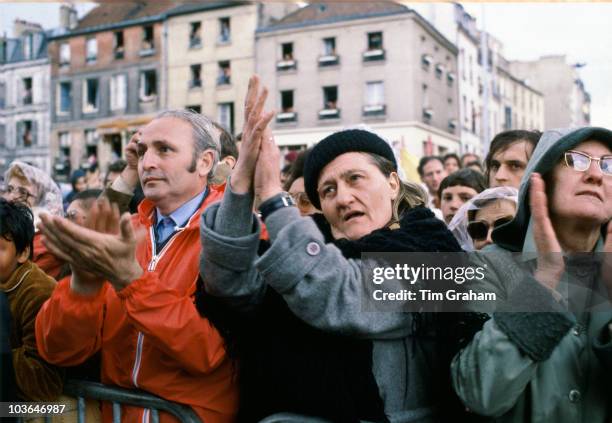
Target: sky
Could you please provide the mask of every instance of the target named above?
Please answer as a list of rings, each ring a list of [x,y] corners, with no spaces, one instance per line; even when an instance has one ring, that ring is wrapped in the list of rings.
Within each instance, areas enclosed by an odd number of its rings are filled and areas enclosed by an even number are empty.
[[[567,55],[568,63],[587,63],[579,72],[592,99],[592,125],[612,128],[612,24],[612,3],[590,2],[570,3],[566,2],[546,3],[481,3],[472,2],[463,4],[466,11],[476,18],[479,27],[486,26],[486,30],[491,33],[504,44],[504,54],[508,60],[532,60],[544,55]],[[46,28],[56,27],[59,22],[59,3],[53,2],[38,3],[30,2],[6,2],[0,0],[0,33],[11,33],[13,20],[18,17],[40,23]],[[80,17],[93,7],[93,3],[76,2]]]

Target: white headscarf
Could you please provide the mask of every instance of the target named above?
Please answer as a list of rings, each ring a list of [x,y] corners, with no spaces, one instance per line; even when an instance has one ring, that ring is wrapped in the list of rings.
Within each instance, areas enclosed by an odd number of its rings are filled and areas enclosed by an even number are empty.
[[[513,201],[515,205],[518,203],[518,190],[513,187],[497,187],[487,189],[475,196],[463,205],[455,215],[448,226],[451,231],[459,243],[462,249],[469,252],[475,250],[472,239],[468,233],[467,229],[469,218],[469,211],[481,209],[483,204],[488,200],[503,199]]]

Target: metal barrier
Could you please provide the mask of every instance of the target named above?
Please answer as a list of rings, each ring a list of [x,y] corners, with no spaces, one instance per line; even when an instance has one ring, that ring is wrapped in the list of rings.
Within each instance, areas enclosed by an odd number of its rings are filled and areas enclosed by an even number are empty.
[[[113,423],[117,423],[121,422],[121,404],[131,405],[151,409],[151,419],[152,423],[159,423],[159,410],[167,412],[175,417],[182,423],[202,423],[198,416],[190,407],[176,403],[168,401],[144,391],[127,389],[106,385],[99,383],[74,380],[67,380],[64,386],[64,394],[71,396],[76,397],[78,401],[78,423],[85,423],[85,398],[111,402],[113,410]]]

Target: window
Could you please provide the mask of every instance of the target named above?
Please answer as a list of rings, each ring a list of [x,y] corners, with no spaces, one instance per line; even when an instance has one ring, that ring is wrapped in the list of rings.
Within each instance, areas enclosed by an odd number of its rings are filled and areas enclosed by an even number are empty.
[[[281,91],[281,109],[283,113],[289,112],[293,112],[294,102],[294,91],[292,90],[283,90],[285,91]]]
[[[421,57],[421,65],[423,70],[428,71],[432,62],[433,62],[433,57],[427,54],[423,54]]]
[[[17,122],[17,146],[22,147],[30,147],[36,144],[36,121],[27,120]]]
[[[0,123],[0,147],[5,147],[6,145],[6,125]]]
[[[230,18],[229,17],[219,18],[219,34],[218,39],[219,43],[226,43],[230,42],[231,36],[230,22]]]
[[[70,62],[70,60],[71,52],[69,43],[65,42],[60,44],[59,57],[59,65],[62,66],[69,66]]]
[[[477,115],[476,108],[474,101],[471,101],[471,132],[475,134],[476,132]]]
[[[504,124],[504,130],[508,130],[512,129],[512,111],[511,107],[507,106],[504,109],[504,115],[505,119]]]
[[[297,115],[294,110],[294,90],[284,90],[280,92],[281,113],[277,113],[277,122],[281,123],[284,122],[293,122],[297,120]]]
[[[319,118],[322,119],[338,118],[340,114],[337,106],[338,98],[338,86],[328,86],[323,88],[323,109],[319,113]]]
[[[55,165],[56,170],[63,174],[70,174],[70,164],[71,136],[70,132],[58,132],[59,144],[60,147],[58,164]]]
[[[58,86],[58,97],[57,108],[58,114],[66,114],[70,113],[72,106],[72,94],[71,89],[72,87],[71,82],[60,82]]]
[[[385,53],[383,49],[383,36],[382,32],[367,33],[367,51],[363,53],[363,57],[364,61],[369,61],[384,60],[385,56]]]
[[[328,66],[337,65],[339,62],[339,58],[336,52],[336,39],[333,37],[323,38],[323,50],[322,54],[319,58],[319,66]]]
[[[123,59],[124,57],[124,42],[123,31],[118,31],[114,33],[114,55],[115,59]]]
[[[86,113],[96,112],[98,110],[99,100],[99,83],[98,79],[86,79],[84,85],[83,100],[83,112]]]
[[[85,155],[86,158],[90,158],[92,156],[97,157],[97,147],[98,135],[95,129],[86,129],[84,132],[84,136],[86,144],[86,148]]]
[[[189,110],[195,113],[201,114],[201,106],[199,105],[188,105],[190,106],[186,106],[186,110]]]
[[[142,56],[149,55],[153,54],[155,49],[154,42],[154,29],[153,25],[147,25],[143,27],[143,36],[140,55]]]
[[[364,116],[379,115],[384,114],[385,110],[384,87],[384,83],[381,81],[373,81],[368,83],[367,81],[364,94],[364,105],[363,112]]]
[[[448,72],[447,77],[447,83],[448,87],[452,87],[456,78],[456,77],[455,73],[451,72]]]
[[[368,49],[369,51],[374,50],[378,50],[383,48],[383,37],[382,32],[375,32],[373,33],[369,33],[367,34],[368,42]]]
[[[22,104],[25,105],[31,105],[33,102],[32,77],[27,77],[22,79]]]
[[[219,103],[218,106],[218,122],[227,130],[231,133],[234,133],[234,103]]]
[[[127,105],[127,76],[124,74],[113,75],[110,81],[110,107],[112,111],[121,110],[125,110]]]
[[[201,65],[199,64],[194,64],[190,66],[190,75],[189,88],[201,87],[202,85],[201,72]]]
[[[218,62],[218,72],[217,85],[226,85],[231,83],[231,71],[230,62],[228,61],[220,61],[222,62]]]
[[[202,43],[201,42],[201,22],[191,22],[190,25],[189,44],[189,48],[194,48],[201,47]]]
[[[94,38],[89,38],[86,42],[86,62],[89,63],[95,63],[97,59],[97,40]]]
[[[140,101],[151,101],[156,97],[157,93],[157,78],[155,70],[149,70],[140,72]]]
[[[294,60],[293,53],[293,43],[283,43],[282,45],[281,43],[282,60],[287,61],[289,61]]]
[[[4,82],[0,82],[0,109],[2,109],[6,107],[6,85]]]
[[[336,40],[333,36],[329,38],[324,38],[323,41],[323,54],[327,56],[332,56],[336,55]]]
[[[280,53],[281,57],[280,61],[277,62],[277,70],[285,71],[286,70],[296,69],[297,65],[296,61],[294,59],[294,51],[292,42],[281,43],[281,49]]]
[[[24,56],[26,60],[29,60],[33,58],[33,35],[32,33],[28,33],[24,35],[23,44],[23,48]]]
[[[441,64],[437,64],[435,68],[435,75],[437,79],[441,79],[444,72],[444,66]]]

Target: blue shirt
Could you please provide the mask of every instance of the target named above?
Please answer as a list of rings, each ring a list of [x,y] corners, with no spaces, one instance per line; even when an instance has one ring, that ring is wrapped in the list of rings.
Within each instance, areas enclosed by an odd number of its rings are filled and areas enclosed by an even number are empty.
[[[209,192],[207,187],[203,192],[197,195],[182,205],[168,216],[164,216],[157,207],[156,210],[156,223],[155,229],[156,235],[156,242],[161,244],[165,242],[174,232],[180,228],[185,226],[191,217],[196,212]]]

